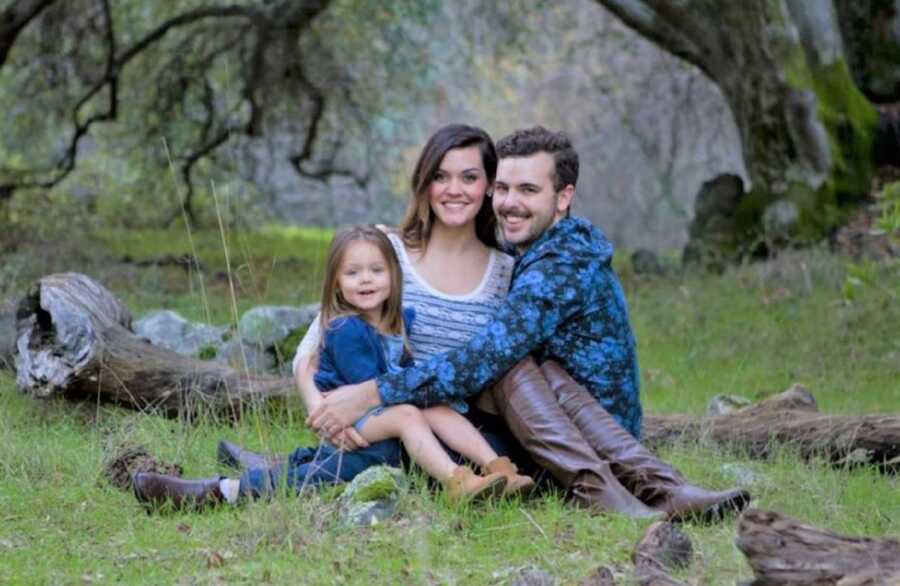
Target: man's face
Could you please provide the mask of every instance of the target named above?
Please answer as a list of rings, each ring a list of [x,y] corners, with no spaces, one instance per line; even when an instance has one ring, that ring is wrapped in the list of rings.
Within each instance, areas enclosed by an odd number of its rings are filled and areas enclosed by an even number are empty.
[[[555,166],[552,154],[542,152],[526,157],[510,157],[499,159],[493,197],[493,208],[506,241],[523,251],[535,240],[564,216],[574,194],[574,186],[569,185],[559,192],[555,191],[553,184],[553,174]]]

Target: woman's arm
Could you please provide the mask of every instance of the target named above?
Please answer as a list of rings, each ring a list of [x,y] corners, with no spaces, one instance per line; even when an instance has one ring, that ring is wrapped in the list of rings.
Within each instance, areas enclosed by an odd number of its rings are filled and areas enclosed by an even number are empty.
[[[313,411],[322,402],[322,394],[315,385],[314,378],[317,367],[317,355],[314,353],[299,357],[301,358],[295,364],[295,380],[303,402],[308,412]]]

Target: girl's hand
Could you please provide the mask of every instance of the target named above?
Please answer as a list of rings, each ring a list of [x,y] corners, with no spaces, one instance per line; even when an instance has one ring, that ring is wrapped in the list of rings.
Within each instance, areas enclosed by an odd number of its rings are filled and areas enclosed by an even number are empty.
[[[339,448],[346,451],[351,451],[362,448],[366,448],[370,445],[359,433],[354,427],[349,427],[336,434],[338,435],[330,440]]]
[[[319,433],[323,433],[333,440],[344,430],[349,427],[370,409],[380,405],[380,400],[374,380],[354,385],[349,385],[330,391],[318,406],[311,410],[306,423]]]

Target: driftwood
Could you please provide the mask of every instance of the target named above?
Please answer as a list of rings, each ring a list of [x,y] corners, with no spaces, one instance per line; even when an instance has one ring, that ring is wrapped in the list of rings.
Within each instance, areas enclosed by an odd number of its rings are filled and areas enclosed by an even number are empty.
[[[737,547],[743,552],[756,577],[750,586],[794,586],[805,585],[828,586],[900,586],[900,544],[895,540],[881,540],[845,537],[807,525],[773,512],[750,509],[742,516],[738,529]]]
[[[696,441],[705,439],[746,450],[751,457],[765,458],[774,445],[785,444],[795,447],[803,458],[822,457],[837,465],[854,464],[874,464],[885,470],[900,470],[900,415],[828,415],[820,413],[814,397],[800,385],[795,385],[787,391],[730,414],[697,419],[682,415],[645,417],[641,441],[652,448],[679,440]]]
[[[688,536],[675,524],[659,521],[650,525],[636,545],[632,557],[635,568],[634,581],[640,586],[684,586],[683,582],[674,578],[667,573],[667,569],[684,569],[690,565],[693,555],[693,547]]]
[[[240,407],[269,399],[286,397],[294,392],[291,379],[247,375],[221,364],[193,359],[150,344],[133,333],[131,312],[117,298],[99,284],[82,274],[65,273],[47,276],[36,282],[18,304],[16,319],[17,341],[16,369],[18,389],[37,398],[57,396],[108,401],[140,409],[155,408],[169,414],[192,412],[198,408],[237,413]]]

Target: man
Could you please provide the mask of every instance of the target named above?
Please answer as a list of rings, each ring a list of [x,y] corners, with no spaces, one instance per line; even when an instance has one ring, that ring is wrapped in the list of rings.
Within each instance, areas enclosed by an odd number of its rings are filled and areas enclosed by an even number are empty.
[[[492,322],[459,349],[395,373],[333,391],[308,418],[314,429],[335,437],[373,406],[406,403],[424,406],[471,398],[498,380],[489,393],[508,426],[536,462],[551,472],[577,503],[602,510],[619,512],[636,517],[658,516],[660,510],[672,518],[717,516],[726,510],[741,510],[749,501],[749,494],[740,490],[712,492],[688,484],[680,474],[654,457],[638,443],[641,419],[635,346],[622,290],[610,265],[612,246],[599,231],[583,219],[569,217],[569,209],[576,192],[579,158],[566,136],[538,127],[515,132],[497,142],[499,161],[492,204],[506,242],[516,250],[518,256],[509,295]],[[529,356],[542,363],[540,369]]]

